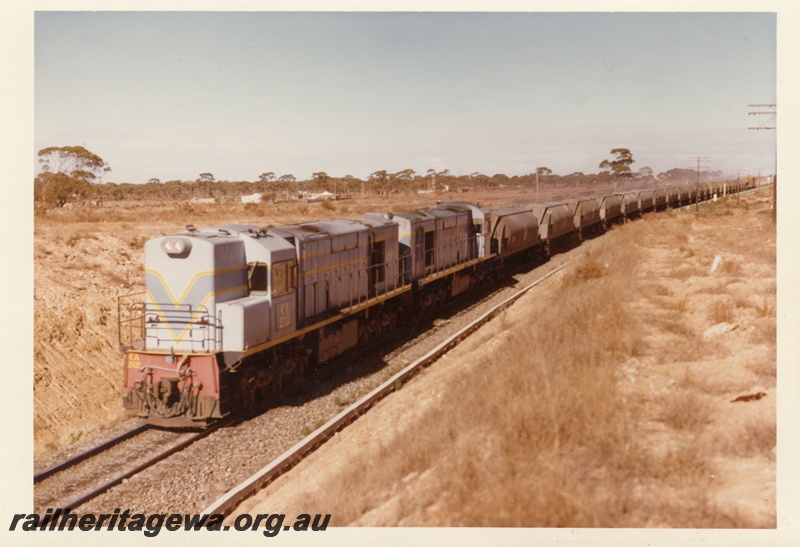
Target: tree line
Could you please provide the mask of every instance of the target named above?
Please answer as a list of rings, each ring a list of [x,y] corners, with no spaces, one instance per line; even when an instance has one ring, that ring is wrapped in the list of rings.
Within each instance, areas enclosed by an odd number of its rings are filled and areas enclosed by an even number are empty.
[[[560,176],[547,167],[538,167],[531,173],[522,175],[486,174],[475,172],[468,175],[455,175],[447,169],[439,171],[431,169],[422,174],[410,168],[395,172],[377,170],[364,179],[348,174],[338,177],[321,171],[313,173],[310,179],[300,180],[291,174],[278,175],[270,171],[263,172],[252,181],[217,180],[211,171],[202,173],[194,180],[161,180],[153,177],[145,184],[106,182],[101,180],[112,170],[103,159],[80,146],[44,148],[38,152],[42,172],[34,179],[34,200],[41,205],[62,207],[69,203],[82,203],[88,200],[99,201],[182,200],[197,198],[226,198],[259,193],[268,201],[296,199],[301,196],[326,191],[342,196],[389,194],[409,194],[429,192],[457,192],[514,187],[590,187],[621,179],[640,179],[643,186],[657,182],[667,184],[693,183],[697,177],[696,171],[688,168],[674,168],[656,175],[650,167],[643,167],[635,172],[631,168],[633,157],[629,149],[617,148],[611,150],[612,158],[601,161],[598,174],[575,172]],[[701,180],[719,179],[723,174],[718,171],[701,172]]]

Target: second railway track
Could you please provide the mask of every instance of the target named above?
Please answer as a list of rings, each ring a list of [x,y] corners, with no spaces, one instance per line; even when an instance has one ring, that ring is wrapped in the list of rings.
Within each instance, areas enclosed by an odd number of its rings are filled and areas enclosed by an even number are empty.
[[[34,475],[35,488],[34,509],[42,511],[49,508],[76,509],[125,480],[141,472],[189,445],[210,434],[225,423],[221,423],[200,432],[177,432],[158,430],[144,424]]]

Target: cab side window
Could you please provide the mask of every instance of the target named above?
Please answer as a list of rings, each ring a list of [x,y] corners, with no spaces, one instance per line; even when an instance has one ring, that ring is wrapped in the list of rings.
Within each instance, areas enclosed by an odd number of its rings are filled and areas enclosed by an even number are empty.
[[[255,262],[248,264],[248,291],[252,293],[261,293],[266,294],[268,287],[267,263]]]

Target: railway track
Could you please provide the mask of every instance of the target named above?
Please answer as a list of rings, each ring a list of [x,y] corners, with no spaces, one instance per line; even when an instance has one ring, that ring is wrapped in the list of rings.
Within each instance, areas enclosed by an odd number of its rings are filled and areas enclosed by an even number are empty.
[[[137,435],[150,428],[146,423],[132,429],[114,437],[92,448],[82,452],[57,464],[53,465],[42,471],[34,474],[34,484],[37,484],[54,475],[78,464],[119,444],[124,441]]]
[[[412,363],[332,418],[270,463],[216,500],[203,510],[203,514],[229,514],[243,501],[295,466],[339,431],[354,421],[377,402],[393,392],[398,390],[414,375],[433,363],[525,294],[545,280],[562,269],[577,257],[573,257],[521,289],[494,306],[424,355]]]
[[[200,432],[182,433],[159,430],[146,425],[139,426],[34,475],[35,490],[34,505],[37,510],[54,509],[75,509],[128,479],[214,432],[228,422],[222,421]],[[153,455],[153,447],[168,447]],[[120,468],[127,470],[119,473]]]

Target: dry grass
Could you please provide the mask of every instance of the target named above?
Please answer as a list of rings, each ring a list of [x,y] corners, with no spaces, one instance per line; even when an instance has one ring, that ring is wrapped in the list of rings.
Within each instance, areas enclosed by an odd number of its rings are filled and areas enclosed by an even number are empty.
[[[708,312],[709,321],[713,324],[724,323],[732,323],[736,317],[735,308],[731,303],[726,300],[715,300],[711,305]]]
[[[682,431],[699,432],[710,423],[711,404],[701,395],[695,392],[683,389],[669,394],[661,404],[661,419],[665,424],[674,429]]]
[[[742,458],[762,456],[774,461],[777,436],[776,422],[773,417],[766,418],[749,416],[736,427],[718,435],[715,438],[723,454]]]

